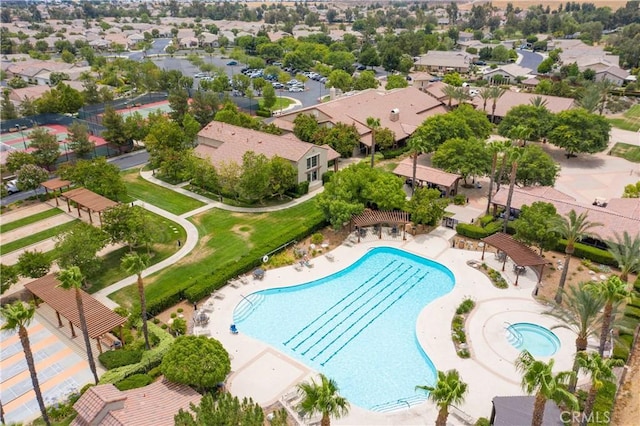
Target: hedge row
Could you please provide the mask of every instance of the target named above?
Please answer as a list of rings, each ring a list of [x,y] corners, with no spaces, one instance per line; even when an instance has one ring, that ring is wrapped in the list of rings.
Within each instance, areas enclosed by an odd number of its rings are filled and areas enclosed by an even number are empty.
[[[105,384],[109,383],[114,384],[119,382],[132,375],[137,374],[145,373],[158,366],[161,362],[164,356],[169,349],[174,340],[172,336],[151,322],[147,322],[148,330],[150,334],[154,334],[159,340],[158,345],[150,350],[143,352],[142,359],[138,363],[128,365],[110,370],[104,373],[100,379],[100,384]]]
[[[401,148],[395,149],[389,149],[382,151],[381,152],[385,160],[386,159],[392,159],[397,157],[409,151],[409,147],[406,146]]]
[[[600,249],[580,243],[576,243],[574,246],[574,251],[573,256],[589,260],[597,263],[616,267],[618,266],[615,260],[609,251]],[[565,239],[560,239],[556,245],[555,250],[564,253],[566,248],[567,242]]]
[[[139,388],[149,385],[153,382],[153,378],[146,374],[134,374],[119,382],[115,384],[116,388],[121,391]]]
[[[184,291],[184,296],[191,302],[197,302],[214,291],[224,286],[228,280],[245,273],[260,265],[262,255],[293,240],[299,241],[303,239],[326,226],[327,224],[325,218],[320,218],[317,222],[313,224],[306,229],[294,234],[280,234],[277,239],[272,240],[269,247],[255,247],[238,261],[232,262],[222,265],[203,281],[199,282],[195,282]]]
[[[631,300],[627,305],[624,311],[623,319],[620,321],[626,326],[620,330],[620,334],[614,346],[613,357],[625,360],[625,362],[628,358],[634,337],[633,333],[635,332],[637,326],[640,321],[640,276],[634,282]]]
[[[99,360],[104,367],[108,370],[132,364],[140,363],[142,356],[142,351],[122,349],[123,350],[118,350],[108,351],[103,353],[99,355]]]
[[[471,224],[459,223],[456,227],[456,232],[460,235],[470,238],[476,239],[480,239],[485,238],[496,233],[496,232],[500,231],[502,224],[498,222],[492,222],[483,227]]]

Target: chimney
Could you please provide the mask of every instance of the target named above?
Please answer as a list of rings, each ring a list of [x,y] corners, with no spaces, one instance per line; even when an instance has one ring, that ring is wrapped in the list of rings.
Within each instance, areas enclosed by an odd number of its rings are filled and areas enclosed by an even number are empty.
[[[393,108],[391,111],[389,119],[393,122],[395,122],[399,120],[399,109],[397,108]]]

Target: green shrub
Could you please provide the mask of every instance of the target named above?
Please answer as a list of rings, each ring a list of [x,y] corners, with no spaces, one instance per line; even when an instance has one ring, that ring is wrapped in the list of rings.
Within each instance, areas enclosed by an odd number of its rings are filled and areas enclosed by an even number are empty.
[[[479,417],[481,418],[478,418],[475,424],[475,426],[490,426],[490,422],[487,418],[483,417]]]
[[[323,242],[324,238],[324,236],[320,233],[314,233],[311,237],[310,241],[314,244],[320,244]]]
[[[640,320],[640,308],[630,305],[629,305],[625,308],[624,312],[624,316],[633,318],[636,320]]]
[[[470,312],[475,306],[475,302],[471,299],[466,298],[461,304],[460,304],[456,311],[456,314],[460,315],[461,314],[465,314]]]
[[[179,313],[183,313],[184,311],[184,309],[182,308],[178,308],[177,311]]]
[[[142,358],[139,363],[127,365],[107,371],[100,378],[100,384],[110,383],[114,384],[134,374],[144,373],[158,366],[174,340],[172,336],[153,323],[148,323],[148,332],[157,336],[159,340],[158,345],[150,350],[143,352]]]
[[[494,217],[491,215],[486,215],[479,218],[480,226],[484,227],[490,223],[494,221]]]
[[[468,349],[464,348],[457,351],[458,356],[461,358],[466,359],[470,357],[470,353]]]
[[[272,114],[270,110],[264,109],[259,109],[256,111],[256,115],[262,117],[268,118],[272,116]]]
[[[592,416],[594,422],[587,423],[590,425],[602,424],[603,420],[609,418],[610,413],[612,412],[616,391],[616,384],[611,382],[603,382],[603,386],[599,390],[596,397],[593,409]],[[595,421],[599,421],[599,423],[595,423]]]
[[[161,372],[160,366],[157,366],[148,371],[147,375],[154,379],[154,380],[162,375],[162,370]]]
[[[461,194],[458,194],[453,197],[453,203],[456,205],[465,205],[466,203],[467,198],[465,195]]]
[[[322,179],[323,185],[324,185],[329,182],[331,178],[335,173],[334,171],[327,171],[322,175]]]
[[[590,260],[590,261],[604,265],[617,266],[617,263],[609,251],[600,249],[579,243],[576,242],[573,256]],[[561,239],[556,246],[556,250],[564,253],[567,243],[565,239]],[[592,271],[593,267],[591,267]]]
[[[383,154],[384,159],[392,159],[397,157],[409,151],[409,147],[406,146],[401,148],[395,149],[390,149],[382,151],[382,156]]]
[[[288,195],[295,198],[298,198],[307,194],[309,189],[309,182],[307,181],[303,181],[293,187],[286,192],[286,195]]]
[[[118,350],[108,351],[103,353],[99,355],[99,360],[104,367],[108,370],[140,362],[142,356],[142,352],[134,350],[122,349],[124,350]]]
[[[175,319],[177,317],[177,313],[173,312],[170,314],[171,319]]]
[[[146,386],[153,382],[153,378],[146,374],[134,374],[115,384],[116,388],[121,391],[139,388]]]

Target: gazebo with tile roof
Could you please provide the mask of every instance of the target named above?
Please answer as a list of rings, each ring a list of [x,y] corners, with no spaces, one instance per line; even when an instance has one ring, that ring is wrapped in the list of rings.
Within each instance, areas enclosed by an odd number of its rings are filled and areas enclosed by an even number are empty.
[[[71,329],[72,337],[76,337],[74,326],[81,328],[80,319],[74,292],[60,287],[60,283],[55,274],[50,274],[25,284],[25,288],[32,293],[37,307],[39,299],[55,310],[59,328],[64,326],[60,316],[68,320]],[[96,340],[98,351],[102,353],[100,339],[115,328],[124,324],[126,319],[116,313],[84,291],[80,289],[89,337]]]

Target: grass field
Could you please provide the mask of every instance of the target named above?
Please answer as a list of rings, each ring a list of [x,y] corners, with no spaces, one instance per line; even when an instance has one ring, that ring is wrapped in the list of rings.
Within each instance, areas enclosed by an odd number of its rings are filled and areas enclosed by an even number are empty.
[[[624,113],[622,118],[610,118],[608,119],[612,126],[625,130],[632,131],[636,132],[640,130],[640,105],[635,105]]]
[[[180,215],[195,209],[204,205],[204,203],[171,190],[154,184],[147,181],[138,174],[138,170],[132,170],[124,173],[123,177],[127,188],[128,195],[132,197],[151,204],[174,214]]]
[[[193,252],[171,268],[147,278],[147,299],[150,300],[163,294],[178,282],[204,280],[216,271],[245,256],[259,258],[275,248],[273,244],[274,236],[293,232],[304,228],[309,223],[317,220],[322,214],[313,199],[286,210],[268,213],[236,213],[215,209],[189,219],[198,227],[200,240]],[[136,286],[130,286],[108,296],[120,304],[127,307],[137,302]]]
[[[31,235],[27,237],[13,241],[9,243],[0,245],[0,253],[6,254],[14,251],[53,237],[66,231],[73,227],[78,220],[79,219],[74,220]]]
[[[150,257],[149,267],[173,255],[179,248],[177,245],[177,240],[186,241],[186,233],[184,228],[176,223],[155,214],[148,212],[157,226],[156,243],[151,246],[150,251]],[[121,266],[121,259],[128,251],[128,247],[124,247],[111,252],[102,258],[101,267],[99,271],[94,276],[89,279],[91,285],[87,292],[94,293],[130,275]],[[141,254],[147,252],[145,248],[141,248],[137,250]]]
[[[0,233],[8,232],[21,227],[29,225],[48,218],[58,215],[63,213],[63,211],[57,208],[52,208],[18,220],[12,222],[0,224]]]
[[[640,147],[638,146],[618,142],[614,146],[609,153],[609,155],[620,157],[632,162],[640,163]]]
[[[290,105],[294,103],[294,101],[288,98],[279,96],[276,98],[276,102],[274,105],[270,110],[275,111],[286,108]],[[261,97],[258,102],[259,102],[260,107],[262,108],[263,103],[263,99]]]

